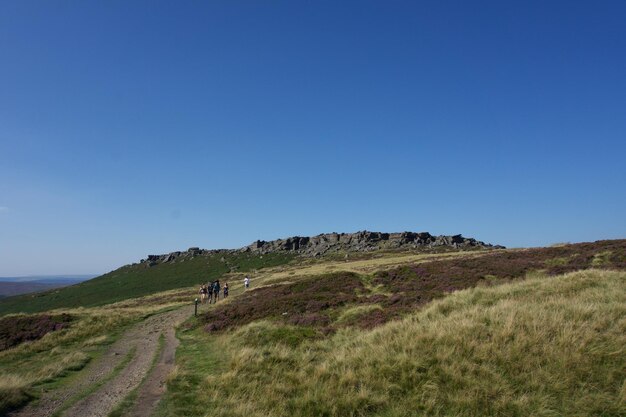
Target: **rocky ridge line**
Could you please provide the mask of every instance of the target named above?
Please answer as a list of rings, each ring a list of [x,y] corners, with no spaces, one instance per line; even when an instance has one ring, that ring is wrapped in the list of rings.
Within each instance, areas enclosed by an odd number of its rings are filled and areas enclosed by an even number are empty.
[[[328,233],[310,237],[295,236],[271,241],[258,240],[247,246],[239,249],[228,249],[208,250],[197,247],[190,248],[186,251],[178,251],[160,255],[150,255],[139,262],[152,266],[161,263],[167,263],[175,260],[219,253],[230,253],[247,252],[257,254],[265,254],[281,252],[293,253],[307,257],[316,257],[339,252],[368,252],[378,250],[411,249],[431,249],[448,247],[452,249],[468,249],[472,248],[495,249],[503,249],[504,246],[490,244],[460,235],[441,236],[434,236],[427,232],[409,232],[389,233],[365,231],[361,231],[354,233]]]

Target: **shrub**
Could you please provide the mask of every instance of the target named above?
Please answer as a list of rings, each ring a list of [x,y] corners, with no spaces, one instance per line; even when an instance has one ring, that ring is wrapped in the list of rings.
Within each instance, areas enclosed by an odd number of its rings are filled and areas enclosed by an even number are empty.
[[[73,317],[67,314],[62,314],[53,316],[51,315],[43,314],[41,315],[4,317],[0,319],[0,351],[8,349],[26,341],[38,340],[50,332],[66,328],[73,319]]]

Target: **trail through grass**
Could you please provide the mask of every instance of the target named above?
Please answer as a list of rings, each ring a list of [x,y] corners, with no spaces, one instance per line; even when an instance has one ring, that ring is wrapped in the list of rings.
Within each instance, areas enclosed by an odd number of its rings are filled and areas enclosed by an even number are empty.
[[[47,334],[39,340],[23,343],[15,347],[0,352],[0,416],[6,411],[38,397],[40,391],[56,389],[70,381],[76,371],[81,370],[89,361],[98,357],[128,326],[153,314],[179,307],[189,299],[189,290],[183,292],[174,291],[132,300],[97,308],[59,310],[59,313],[68,314],[75,318],[68,327]]]
[[[61,417],[65,411],[79,401],[87,397],[114,378],[120,371],[126,367],[136,354],[136,349],[131,349],[124,358],[112,371],[112,372],[105,377],[94,384],[86,387],[82,392],[66,401],[51,417]]]

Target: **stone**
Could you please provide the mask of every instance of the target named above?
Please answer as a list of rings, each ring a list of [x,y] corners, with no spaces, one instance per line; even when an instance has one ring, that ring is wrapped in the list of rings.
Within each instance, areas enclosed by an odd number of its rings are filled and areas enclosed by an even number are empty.
[[[258,240],[243,248],[232,250],[221,249],[215,250],[205,250],[198,247],[191,247],[185,252],[178,251],[160,255],[149,255],[139,262],[147,267],[151,267],[162,263],[175,262],[182,262],[186,259],[192,259],[196,256],[220,256],[220,262],[225,263],[227,267],[232,267],[227,261],[226,255],[240,253],[248,253],[252,256],[258,256],[262,259],[264,254],[287,252],[306,257],[320,257],[327,254],[340,253],[347,259],[350,252],[367,252],[379,250],[400,250],[404,249],[419,250],[427,250],[442,247],[448,247],[457,249],[472,248],[504,249],[504,246],[487,244],[472,238],[465,238],[461,234],[448,236],[443,235],[434,236],[427,232],[413,232],[409,231],[389,233],[367,231],[363,230],[353,233],[328,233],[310,237],[302,236],[296,236],[270,241]]]

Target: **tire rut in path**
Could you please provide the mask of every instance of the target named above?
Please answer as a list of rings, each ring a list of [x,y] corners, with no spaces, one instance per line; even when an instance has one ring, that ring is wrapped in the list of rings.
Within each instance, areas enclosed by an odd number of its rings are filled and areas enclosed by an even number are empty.
[[[165,339],[163,347],[157,363],[139,389],[138,394],[133,405],[125,415],[136,417],[149,417],[154,411],[162,396],[166,390],[166,381],[167,377],[174,366],[175,356],[176,349],[179,343],[178,339],[175,336],[175,330],[171,328],[164,333]]]
[[[73,417],[105,417],[134,389],[140,384],[150,369],[159,344],[159,337],[163,333],[167,336],[163,354],[168,346],[167,340],[171,337],[175,340],[171,354],[172,362],[177,342],[174,335],[174,327],[179,324],[193,312],[187,307],[179,309],[151,316],[134,326],[123,334],[100,358],[88,365],[72,383],[61,389],[45,393],[37,403],[9,415],[13,417],[49,417],[62,407],[64,403],[82,392],[87,388],[105,378],[118,366],[132,349],[137,348],[133,358],[119,373],[97,390],[70,407],[61,415]],[[154,401],[153,408],[161,396]],[[151,381],[149,377],[145,385]]]
[[[189,310],[185,308],[153,316],[142,322],[137,327],[137,331],[130,338],[137,348],[135,357],[126,367],[109,382],[90,395],[69,408],[63,415],[67,417],[105,417],[133,390],[138,387],[150,369],[158,349],[160,335],[170,329],[173,333],[173,328],[188,316]]]

